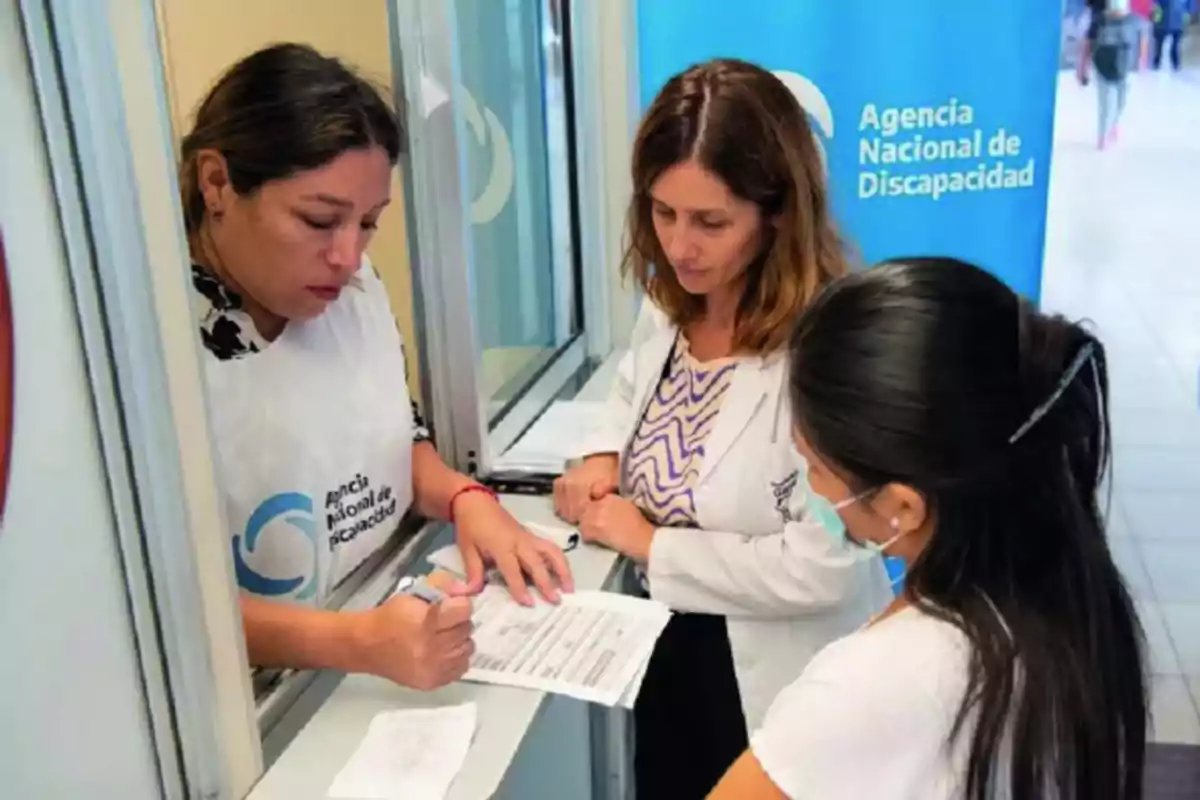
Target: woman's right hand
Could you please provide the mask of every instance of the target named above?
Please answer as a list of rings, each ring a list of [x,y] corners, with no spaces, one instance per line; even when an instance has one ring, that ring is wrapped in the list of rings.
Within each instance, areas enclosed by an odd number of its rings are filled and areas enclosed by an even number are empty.
[[[618,489],[618,458],[614,453],[587,457],[583,463],[569,470],[554,482],[554,498],[555,510],[560,517],[571,524],[577,524],[590,503],[607,495],[616,493]]]
[[[475,648],[472,641],[471,602],[467,597],[448,597],[435,604],[407,595],[397,595],[375,609],[363,613],[359,619],[355,639],[360,670],[417,690],[432,690],[458,680],[467,670]]]

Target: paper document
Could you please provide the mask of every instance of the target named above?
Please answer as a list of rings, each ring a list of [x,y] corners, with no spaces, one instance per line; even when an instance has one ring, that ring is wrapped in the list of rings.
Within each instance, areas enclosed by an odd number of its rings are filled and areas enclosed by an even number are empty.
[[[496,470],[524,470],[536,472],[562,472],[568,460],[581,456],[585,440],[605,419],[605,402],[560,401],[550,405],[522,437],[503,454],[493,459],[492,468]]]
[[[650,654],[646,658],[639,667],[634,677],[629,683],[621,697],[618,703],[619,706],[628,710],[633,710],[647,671],[650,659]]]
[[[522,522],[531,533],[555,543],[563,552],[569,552],[580,545],[581,537],[578,531],[573,528]],[[462,578],[466,578],[466,569],[461,552],[456,544],[450,544],[430,553],[425,557],[431,564]],[[498,570],[493,568],[488,570],[487,580],[501,580]]]
[[[475,599],[472,620],[475,626],[474,639],[477,649],[464,679],[543,690],[609,706],[635,700],[642,670],[671,615],[668,607],[656,601],[605,592],[586,591],[564,594],[558,606],[539,599],[533,607],[524,607],[515,602],[504,587],[490,585]]]
[[[477,726],[477,710],[474,702],[461,705],[437,708],[400,710],[380,713],[374,717],[361,744],[335,779],[329,791],[329,797],[367,800],[443,800],[464,762]]]

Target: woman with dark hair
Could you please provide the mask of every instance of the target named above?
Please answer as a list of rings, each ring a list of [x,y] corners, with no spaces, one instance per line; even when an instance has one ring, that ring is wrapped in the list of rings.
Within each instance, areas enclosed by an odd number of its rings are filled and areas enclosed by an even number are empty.
[[[839,798],[1137,800],[1141,797],[1147,711],[1142,634],[1131,599],[1108,548],[1097,494],[1109,457],[1105,354],[1101,343],[1077,324],[1040,313],[989,273],[950,259],[914,259],[890,263],[836,282],[806,311],[790,341],[790,393],[797,445],[807,461],[813,505],[831,536],[854,544],[865,559],[886,552],[908,566],[905,590],[865,628],[826,648],[777,699],[744,755],[711,796],[720,800],[791,797]]]
[[[737,60],[716,60],[691,68],[669,80],[646,112],[634,144],[628,251],[623,267],[648,297],[630,351],[622,361],[602,427],[582,449],[585,459],[556,485],[556,508],[566,520],[577,522],[585,539],[617,549],[638,564],[637,590],[677,611],[657,644],[635,706],[635,779],[639,798],[703,798],[743,750],[771,700],[823,646],[857,627],[889,597],[881,565],[855,563],[846,548],[831,541],[805,511],[802,465],[791,442],[785,355],[787,336],[796,317],[827,283],[847,270],[847,258],[829,209],[822,156],[804,110],[784,83],[763,68]]]
[[[205,358],[204,365],[219,477],[232,545],[249,658],[254,665],[369,672],[421,689],[453,681],[465,673],[472,649],[467,599],[444,599],[424,586],[420,596],[401,595],[368,612],[326,611],[326,598],[347,575],[386,544],[410,508],[429,518],[453,519],[473,589],[482,585],[485,560],[497,564],[517,598],[529,602],[524,571],[549,598],[557,597],[552,572],[569,585],[569,573],[561,550],[523,529],[487,490],[442,462],[406,390],[404,349],[384,287],[363,252],[390,197],[391,175],[401,148],[400,122],[377,90],[342,63],[301,44],[279,44],[253,53],[227,70],[198,108],[193,129],[182,140],[179,179]]]

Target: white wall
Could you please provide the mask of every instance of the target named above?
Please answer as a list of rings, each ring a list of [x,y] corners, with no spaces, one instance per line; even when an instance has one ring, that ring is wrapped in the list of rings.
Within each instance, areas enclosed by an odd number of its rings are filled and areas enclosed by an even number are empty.
[[[0,188],[0,225],[8,258],[15,324],[15,434],[8,508],[0,528],[0,795],[15,798],[148,798],[160,795],[120,561],[56,211],[15,0],[0,0]]]

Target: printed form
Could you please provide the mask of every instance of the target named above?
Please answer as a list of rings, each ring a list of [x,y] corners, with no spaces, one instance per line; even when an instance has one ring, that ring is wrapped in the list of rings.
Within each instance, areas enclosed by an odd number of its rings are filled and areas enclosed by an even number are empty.
[[[504,587],[489,585],[475,598],[472,619],[475,626],[474,638],[477,649],[464,680],[523,687],[562,694],[608,706],[632,706],[651,653],[671,614],[669,607],[656,601],[605,592],[587,591],[564,594],[558,606],[539,599],[529,608],[515,602]]]

